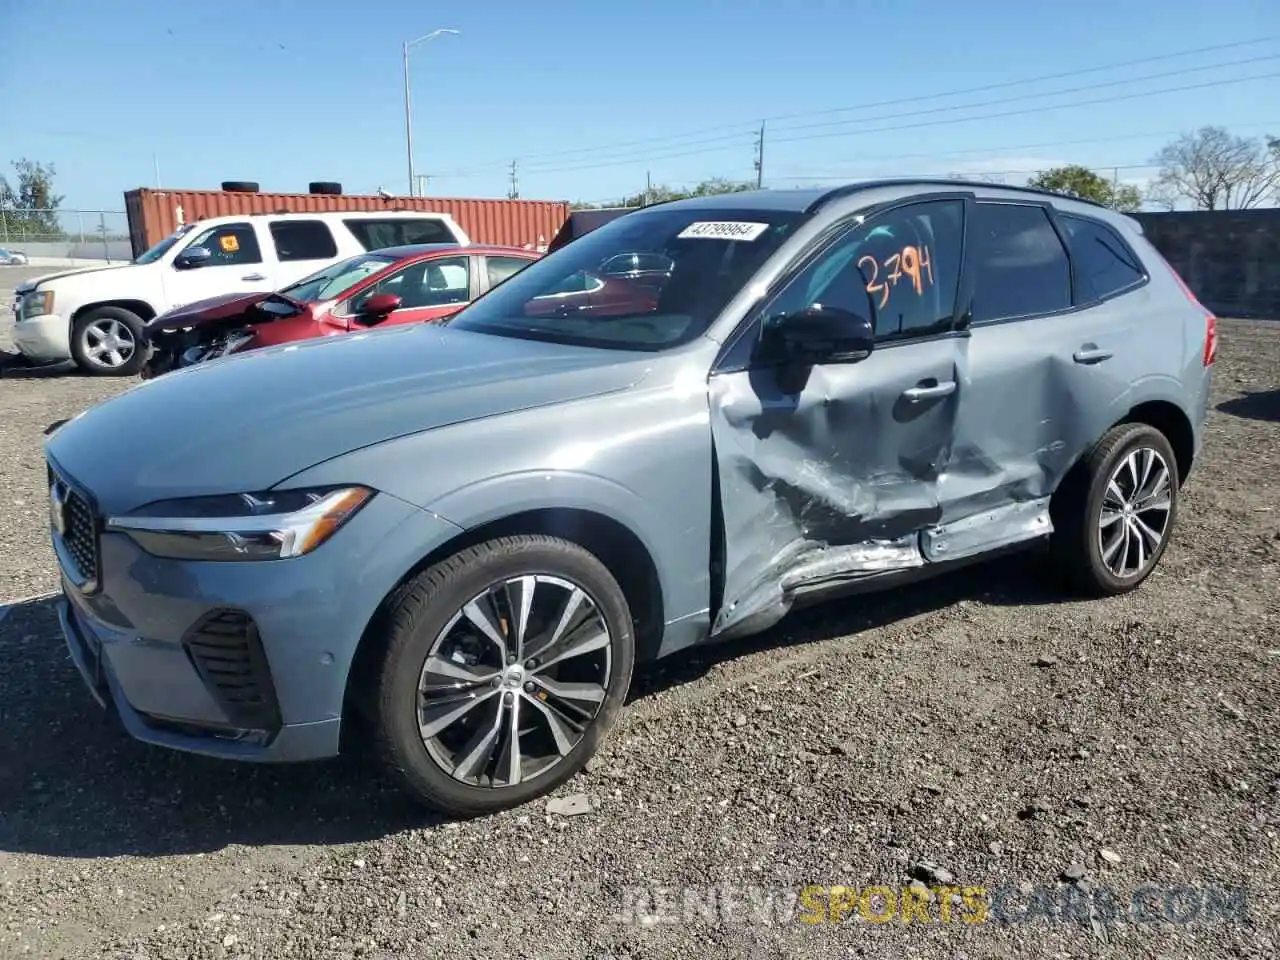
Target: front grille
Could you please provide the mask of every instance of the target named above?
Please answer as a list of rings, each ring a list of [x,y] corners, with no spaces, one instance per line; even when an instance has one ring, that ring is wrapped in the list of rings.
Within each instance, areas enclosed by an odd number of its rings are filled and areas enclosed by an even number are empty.
[[[59,534],[63,547],[76,568],[70,572],[78,575],[91,591],[99,583],[99,524],[94,508],[87,498],[49,468],[50,497],[61,502],[60,513],[62,524]]]
[[[207,689],[223,709],[232,724],[239,728],[274,732],[280,725],[279,709],[269,668],[256,625],[245,612],[237,610],[217,610],[202,617],[184,637],[183,644]]]

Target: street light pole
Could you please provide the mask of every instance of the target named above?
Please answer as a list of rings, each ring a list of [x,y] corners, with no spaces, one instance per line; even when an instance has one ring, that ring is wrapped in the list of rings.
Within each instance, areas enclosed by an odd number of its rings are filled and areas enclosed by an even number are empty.
[[[411,98],[411,91],[409,67],[409,54],[412,47],[427,42],[443,34],[459,35],[460,31],[451,29],[438,29],[426,35],[402,44],[404,77],[405,125],[406,146],[408,167],[408,186],[409,196],[415,196],[415,178],[412,137]]]

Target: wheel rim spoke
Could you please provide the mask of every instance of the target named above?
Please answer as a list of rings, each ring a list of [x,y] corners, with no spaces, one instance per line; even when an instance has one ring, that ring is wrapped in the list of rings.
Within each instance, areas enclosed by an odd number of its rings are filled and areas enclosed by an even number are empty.
[[[432,688],[446,688],[454,689],[461,685],[477,685],[489,682],[499,675],[499,671],[477,667],[444,659],[436,654],[427,657],[423,673],[424,682],[429,677],[445,678],[456,682],[432,684]],[[427,685],[420,688],[426,691]]]
[[[522,658],[529,618],[537,586],[537,579],[532,576],[525,576],[507,583],[504,587],[508,608],[511,612],[512,619],[508,626],[506,638],[508,653],[518,659]]]
[[[531,703],[543,716],[558,752],[562,758],[570,753],[583,732],[583,728],[559,711],[547,703],[535,698],[527,698],[527,702]]]
[[[463,616],[496,646],[501,659],[504,664],[507,653],[507,645],[500,619],[494,610],[491,595],[487,594],[468,603],[463,609]]]
[[[497,759],[496,775],[508,786],[513,786],[522,782],[522,770],[523,758],[520,743],[520,726],[521,704],[526,701],[521,697],[512,697],[512,702],[502,712],[506,719],[506,736]]]
[[[455,779],[472,786],[499,789],[527,782],[553,768],[574,750],[606,701],[612,660],[612,635],[594,599],[583,588],[558,576],[530,573],[504,579],[464,603],[436,637],[423,663],[419,680],[419,729],[429,756]]]
[[[599,684],[586,682],[564,682],[547,678],[539,678],[538,683],[550,693],[563,700],[574,701],[583,701],[591,703],[602,703],[606,694],[605,688]]]
[[[421,735],[425,738],[433,737],[452,725],[493,696],[496,690],[491,690],[476,694],[470,693],[464,695],[459,699],[449,698],[427,699],[421,707],[419,725]],[[437,714],[428,719],[427,713]]]
[[[465,744],[454,767],[454,775],[459,778],[467,779],[479,777],[490,763],[501,734],[505,711],[499,706],[494,712],[492,724],[478,728],[472,739]]]
[[[537,672],[541,672],[566,660],[599,650],[609,645],[610,639],[608,632],[602,627],[587,626],[561,639],[559,643],[543,651],[538,658]]]

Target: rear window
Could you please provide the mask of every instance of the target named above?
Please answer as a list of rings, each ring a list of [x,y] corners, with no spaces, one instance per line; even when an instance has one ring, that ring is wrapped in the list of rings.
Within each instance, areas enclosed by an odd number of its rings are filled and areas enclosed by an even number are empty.
[[[1136,256],[1111,228],[1100,222],[1060,213],[1058,219],[1067,235],[1081,288],[1077,296],[1077,303],[1086,303],[1105,299],[1140,284],[1146,278],[1146,274]]]
[[[270,231],[275,244],[279,260],[283,262],[329,259],[337,256],[337,247],[328,226],[321,221],[299,221],[289,220],[270,223]]]
[[[361,218],[344,220],[346,225],[365,249],[370,250],[413,244],[456,243],[457,238],[444,222],[435,218],[391,218],[385,219]]]

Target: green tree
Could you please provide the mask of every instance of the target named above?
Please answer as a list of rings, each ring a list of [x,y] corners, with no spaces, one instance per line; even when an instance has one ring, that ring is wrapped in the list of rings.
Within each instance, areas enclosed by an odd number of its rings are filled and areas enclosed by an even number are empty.
[[[6,227],[10,230],[37,236],[60,236],[62,232],[56,212],[65,197],[53,193],[55,166],[23,158],[10,164],[16,172],[16,188],[6,178],[0,175],[0,213],[4,214]]]
[[[1161,169],[1153,191],[1171,210],[1179,200],[1189,201],[1195,209],[1212,210],[1243,209],[1261,206],[1275,197],[1280,189],[1280,141],[1275,138],[1250,138],[1232,135],[1224,127],[1206,126],[1195,132],[1184,134],[1163,148],[1154,158],[1154,163]]]
[[[1068,165],[1044,171],[1028,181],[1028,185],[1040,189],[1048,190],[1095,202],[1119,211],[1134,212],[1141,208],[1142,196],[1137,187],[1115,184],[1087,167],[1079,165]]]

